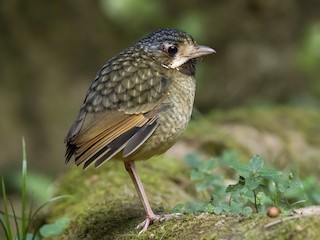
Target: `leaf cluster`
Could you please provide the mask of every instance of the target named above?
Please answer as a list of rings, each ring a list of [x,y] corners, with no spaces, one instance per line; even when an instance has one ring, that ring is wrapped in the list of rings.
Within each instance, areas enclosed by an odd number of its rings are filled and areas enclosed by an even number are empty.
[[[233,151],[224,151],[221,156],[204,160],[199,154],[195,153],[191,154],[186,157],[186,161],[191,168],[191,179],[195,184],[196,191],[205,193],[204,195],[209,195],[210,200],[206,202],[197,202],[177,205],[173,210],[179,212],[209,212],[217,214],[237,214],[248,215],[252,213],[266,213],[268,207],[273,206],[280,208],[281,212],[285,214],[291,212],[296,204],[303,205],[310,200],[304,192],[304,188],[302,182],[297,180],[292,173],[286,173],[273,168],[264,167],[264,160],[258,155],[253,156],[246,164],[240,162],[238,154]]]

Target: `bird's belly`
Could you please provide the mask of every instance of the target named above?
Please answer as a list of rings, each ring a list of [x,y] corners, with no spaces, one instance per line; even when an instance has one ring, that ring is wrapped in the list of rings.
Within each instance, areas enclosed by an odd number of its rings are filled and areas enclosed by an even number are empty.
[[[157,119],[159,123],[159,125],[155,131],[150,137],[132,156],[134,160],[142,160],[150,158],[152,156],[161,154],[168,150],[177,140],[181,135],[187,126],[191,116],[193,106],[195,89],[194,80],[190,78],[190,81],[186,83],[176,86],[182,88],[178,92],[169,95],[164,104],[171,106],[165,110],[160,112]]]

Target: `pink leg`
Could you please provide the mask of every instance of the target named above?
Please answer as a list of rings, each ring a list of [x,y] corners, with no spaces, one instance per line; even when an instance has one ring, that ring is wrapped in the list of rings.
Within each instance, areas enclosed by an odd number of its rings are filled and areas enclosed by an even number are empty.
[[[138,194],[147,215],[146,219],[136,227],[138,228],[142,227],[142,229],[139,234],[139,235],[147,230],[148,226],[154,222],[156,220],[160,219],[160,216],[154,214],[152,210],[147,197],[143,186],[140,178],[136,169],[134,161],[129,161],[131,162],[124,162],[126,170],[127,170],[130,176]]]
[[[172,217],[176,217],[182,215],[179,213],[169,214],[160,216],[153,213],[147,197],[143,186],[140,178],[136,169],[134,161],[129,161],[131,162],[124,162],[126,170],[127,170],[133,182],[140,199],[147,215],[145,220],[136,227],[138,228],[142,228],[142,229],[139,233],[139,235],[147,231],[149,225],[156,221],[160,221],[172,218]]]

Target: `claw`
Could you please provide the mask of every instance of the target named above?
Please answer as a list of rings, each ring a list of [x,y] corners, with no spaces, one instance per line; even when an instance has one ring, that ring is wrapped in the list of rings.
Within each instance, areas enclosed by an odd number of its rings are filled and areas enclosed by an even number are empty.
[[[149,226],[150,225],[154,223],[155,221],[160,220],[160,217],[162,217],[158,215],[155,215],[151,216],[147,216],[147,217],[144,221],[137,225],[136,229],[138,229],[142,228],[143,229],[139,232],[138,236],[139,236],[143,233],[146,232]]]
[[[138,229],[142,228],[138,235],[139,236],[143,233],[147,231],[148,227],[154,223],[154,222],[159,221],[161,222],[174,217],[178,217],[182,215],[181,213],[172,213],[174,214],[159,215],[147,216],[147,217],[144,221],[137,225],[136,229]]]

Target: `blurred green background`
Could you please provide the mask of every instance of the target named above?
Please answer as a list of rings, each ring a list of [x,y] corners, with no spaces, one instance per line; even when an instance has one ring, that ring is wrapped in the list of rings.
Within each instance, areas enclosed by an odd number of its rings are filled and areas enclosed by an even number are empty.
[[[78,111],[87,90],[96,72],[110,58],[154,30],[166,27],[179,28],[189,33],[200,43],[214,48],[218,53],[205,58],[197,70],[197,84],[196,107],[203,114],[216,109],[229,109],[241,106],[289,105],[319,108],[320,101],[320,1],[312,0],[303,1],[293,0],[245,0],[241,1],[223,0],[198,1],[184,0],[153,0],[115,0],[81,1],[2,0],[0,4],[0,107],[1,111],[0,124],[0,174],[9,175],[20,170],[21,160],[21,135],[26,137],[29,169],[35,172],[55,178],[58,174],[66,169],[64,165],[64,147],[63,140]],[[34,182],[42,182],[41,178],[35,178]]]

